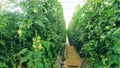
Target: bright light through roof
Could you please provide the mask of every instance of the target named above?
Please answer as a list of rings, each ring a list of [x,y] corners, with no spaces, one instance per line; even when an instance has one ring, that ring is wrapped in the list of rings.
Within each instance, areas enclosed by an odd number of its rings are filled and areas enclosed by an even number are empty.
[[[76,7],[79,3],[80,6],[84,5],[85,1],[86,0],[59,0],[59,1],[61,4],[63,8],[64,16],[66,24],[66,30],[68,27],[68,25],[72,17]],[[22,9],[19,7],[18,7],[13,10],[14,9],[11,10],[11,7],[13,8],[14,8],[14,4],[9,5],[11,6],[10,8],[9,6],[9,10],[13,11],[12,12],[16,11],[17,10],[21,10],[19,12],[23,13]],[[5,2],[9,2],[9,0],[3,0]],[[1,4],[2,2],[2,0],[1,0],[0,1]],[[22,0],[18,0],[18,2],[20,1]]]
[[[66,30],[68,27],[68,25],[71,19],[77,5],[79,4],[80,6],[84,5],[85,1],[86,0],[59,0],[59,1],[61,4],[63,8],[64,16],[66,24]]]

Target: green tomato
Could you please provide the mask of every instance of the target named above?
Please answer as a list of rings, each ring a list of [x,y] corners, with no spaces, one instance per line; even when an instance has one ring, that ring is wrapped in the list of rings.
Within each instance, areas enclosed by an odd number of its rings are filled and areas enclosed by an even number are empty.
[[[110,26],[106,26],[105,29],[108,30],[110,29]]]
[[[38,13],[38,9],[34,9],[33,11],[34,13]]]

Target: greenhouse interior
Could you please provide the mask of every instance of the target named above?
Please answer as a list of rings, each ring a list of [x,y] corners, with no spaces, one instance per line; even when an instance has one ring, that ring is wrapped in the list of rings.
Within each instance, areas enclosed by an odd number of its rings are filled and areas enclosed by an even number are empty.
[[[0,0],[0,68],[120,68],[120,0]]]

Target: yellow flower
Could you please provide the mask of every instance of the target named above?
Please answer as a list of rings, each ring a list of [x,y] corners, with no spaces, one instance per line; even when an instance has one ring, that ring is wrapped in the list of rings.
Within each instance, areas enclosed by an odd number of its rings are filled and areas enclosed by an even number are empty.
[[[18,33],[21,37],[22,33],[22,30],[19,29],[18,32]]]
[[[40,36],[37,36],[37,40],[40,40]]]
[[[38,46],[39,51],[40,50],[44,47],[40,44],[39,46]]]
[[[36,45],[32,45],[34,46],[32,47],[36,49]]]
[[[38,42],[40,42],[40,40],[35,41]]]

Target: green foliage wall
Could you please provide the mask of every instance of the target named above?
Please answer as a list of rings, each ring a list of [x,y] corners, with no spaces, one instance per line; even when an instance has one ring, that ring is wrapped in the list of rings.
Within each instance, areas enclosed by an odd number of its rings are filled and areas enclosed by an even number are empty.
[[[19,3],[14,3],[16,2],[14,1],[10,1],[13,3],[18,6],[20,6],[23,12],[24,13],[17,12],[19,11],[12,12],[4,10],[0,10],[1,14],[0,12],[0,55],[1,53],[0,60],[0,67],[8,67],[13,68],[13,67],[17,68],[20,67],[20,68],[24,67],[33,68],[56,68],[57,65],[56,64],[57,56],[62,53],[64,47],[66,31],[65,30],[65,22],[63,16],[63,12],[62,8],[60,4],[57,0],[24,0]]]
[[[76,47],[77,49],[77,50],[81,56],[88,59],[88,67],[91,68],[119,68],[120,66],[120,51],[119,53],[120,47],[119,43],[120,39],[119,37],[120,29],[120,8],[120,1],[118,0],[87,0],[85,5],[82,8],[78,7],[77,8],[76,12],[74,14],[73,18],[70,23],[69,26],[68,33],[70,41],[70,43]]]

